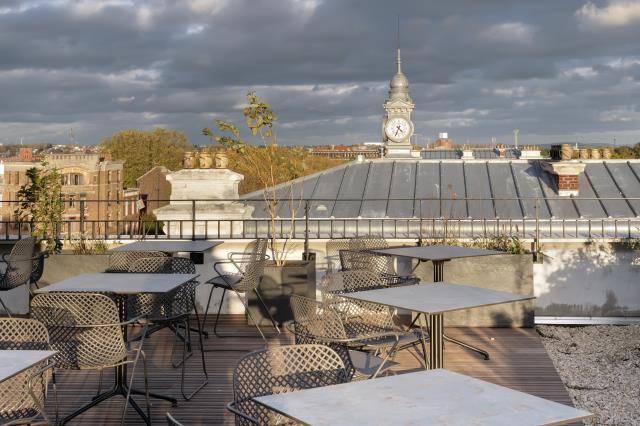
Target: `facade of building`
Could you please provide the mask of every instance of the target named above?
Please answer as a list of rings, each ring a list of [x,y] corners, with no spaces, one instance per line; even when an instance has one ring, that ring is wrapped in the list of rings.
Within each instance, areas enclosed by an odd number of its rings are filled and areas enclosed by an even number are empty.
[[[122,181],[123,175],[123,162],[107,160],[96,154],[47,154],[42,159],[51,167],[57,169],[61,176],[62,190],[65,204],[64,221],[70,221],[70,229],[64,231],[74,233],[81,231],[80,220],[86,222],[85,227],[90,226],[95,228],[97,232],[110,232],[115,229],[117,221],[130,219],[138,215],[126,210]],[[26,172],[31,168],[40,166],[41,161],[4,161],[2,197],[2,215],[4,220],[14,220],[15,216],[17,193],[21,187],[27,183],[27,177]]]
[[[171,194],[171,185],[167,180],[167,175],[172,172],[164,166],[156,166],[143,175],[136,179],[137,186],[139,193],[139,197],[144,205],[140,212],[144,214],[153,214],[157,208],[168,205]]]

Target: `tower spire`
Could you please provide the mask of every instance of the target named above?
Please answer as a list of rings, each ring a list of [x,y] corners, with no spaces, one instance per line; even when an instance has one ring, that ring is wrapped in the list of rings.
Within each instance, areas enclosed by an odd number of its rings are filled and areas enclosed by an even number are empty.
[[[398,13],[397,18],[397,69],[397,73],[401,73],[401,62],[400,41],[400,16]]]

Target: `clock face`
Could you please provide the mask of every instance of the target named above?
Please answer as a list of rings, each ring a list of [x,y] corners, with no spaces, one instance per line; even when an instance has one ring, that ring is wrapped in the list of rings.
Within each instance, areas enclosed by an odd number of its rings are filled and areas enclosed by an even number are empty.
[[[411,128],[410,123],[406,119],[402,118],[393,118],[388,120],[385,126],[385,132],[387,137],[392,141],[398,142],[403,140],[410,136]]]

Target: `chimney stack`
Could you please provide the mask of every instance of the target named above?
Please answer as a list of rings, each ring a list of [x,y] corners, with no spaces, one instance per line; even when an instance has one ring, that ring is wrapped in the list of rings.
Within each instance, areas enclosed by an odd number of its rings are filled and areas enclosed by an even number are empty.
[[[586,164],[574,160],[570,161],[543,162],[542,164],[545,171],[553,175],[556,185],[556,189],[559,196],[577,196],[579,193],[579,176],[584,170]]]

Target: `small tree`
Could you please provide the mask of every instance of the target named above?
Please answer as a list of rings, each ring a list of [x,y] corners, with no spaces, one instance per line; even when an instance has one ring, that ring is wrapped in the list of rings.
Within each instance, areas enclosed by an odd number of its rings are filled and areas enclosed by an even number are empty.
[[[63,246],[57,234],[58,225],[61,221],[64,208],[61,193],[61,184],[60,175],[56,168],[48,168],[48,163],[42,162],[40,168],[36,167],[30,168],[26,173],[28,181],[17,193],[18,206],[14,213],[20,222],[30,222],[32,235],[45,242],[47,250],[51,252],[59,252]]]
[[[216,128],[227,135],[217,135],[209,127],[202,130],[203,134],[212,138],[222,147],[240,154],[245,161],[249,164],[253,173],[257,178],[261,186],[266,209],[270,218],[270,228],[269,235],[272,257],[276,265],[283,266],[290,249],[289,243],[295,236],[293,232],[294,227],[295,215],[302,203],[302,194],[294,194],[294,187],[291,183],[276,191],[276,185],[281,182],[288,181],[304,175],[305,166],[302,150],[287,150],[277,145],[277,141],[273,128],[277,116],[269,104],[263,101],[253,90],[247,93],[248,106],[243,109],[246,124],[252,137],[259,137],[264,145],[260,146],[253,146],[248,144],[242,139],[238,127],[232,123],[221,120],[216,120]],[[281,198],[287,199],[291,222],[288,230],[282,240],[278,238],[277,231],[278,211],[281,204]],[[287,194],[284,198],[279,196],[282,190]]]

